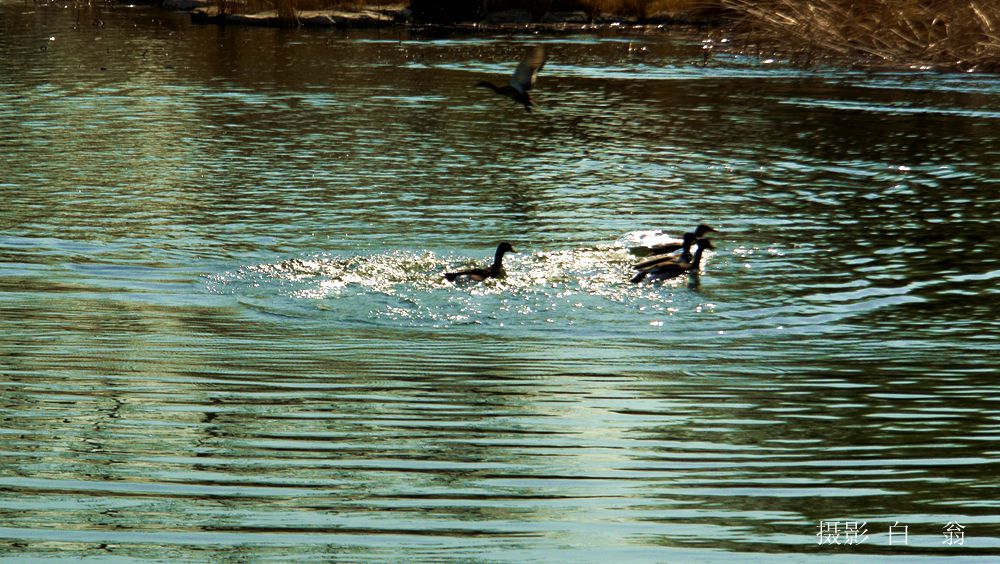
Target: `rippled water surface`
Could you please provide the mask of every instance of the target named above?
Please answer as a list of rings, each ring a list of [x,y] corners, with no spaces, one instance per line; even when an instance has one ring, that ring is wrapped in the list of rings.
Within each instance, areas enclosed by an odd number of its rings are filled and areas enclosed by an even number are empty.
[[[391,29],[370,32],[191,26],[186,15],[143,8],[48,5],[0,0],[0,510],[0,559],[18,562],[85,557],[123,561],[487,560],[492,561],[767,561],[1000,557],[1000,383],[997,379],[1000,179],[1000,84],[995,76],[793,69],[728,56],[704,63],[698,38],[677,33],[470,34],[437,38]],[[631,285],[630,245],[676,237],[701,221],[718,228],[699,277]],[[536,42],[549,48],[532,115],[473,84],[484,77],[499,81]],[[506,258],[506,279],[451,285],[440,273],[489,261],[501,239],[520,251]],[[820,523],[838,525],[840,545],[824,544]],[[963,526],[963,544],[946,544],[948,523]],[[854,523],[866,533],[852,546],[844,529]]]

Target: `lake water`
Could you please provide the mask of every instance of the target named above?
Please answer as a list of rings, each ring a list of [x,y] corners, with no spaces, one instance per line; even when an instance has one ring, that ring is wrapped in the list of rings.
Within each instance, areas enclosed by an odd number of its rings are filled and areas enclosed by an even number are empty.
[[[0,2],[0,561],[60,560],[270,562],[404,560],[616,562],[982,560],[1000,555],[1000,300],[1000,81],[992,75],[793,69],[727,55],[704,63],[698,37],[674,33],[467,34],[433,38],[398,30],[346,31],[190,26],[187,15],[141,8]],[[636,242],[676,237],[703,221],[718,229],[699,278],[632,285],[628,247]],[[541,42],[549,51],[531,113],[473,84],[483,78],[502,82],[530,46]],[[443,281],[442,271],[489,262],[499,240],[514,244],[505,279],[457,286]]]

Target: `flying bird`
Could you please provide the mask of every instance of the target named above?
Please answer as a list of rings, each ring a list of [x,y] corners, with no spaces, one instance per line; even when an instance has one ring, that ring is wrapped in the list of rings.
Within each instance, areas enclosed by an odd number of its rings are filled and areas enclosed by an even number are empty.
[[[531,51],[519,64],[507,85],[498,86],[488,81],[478,81],[477,86],[491,89],[498,94],[509,97],[515,101],[524,105],[526,111],[530,112],[534,104],[528,93],[534,86],[538,72],[542,69],[546,61],[546,52],[543,46],[539,45],[534,47]]]

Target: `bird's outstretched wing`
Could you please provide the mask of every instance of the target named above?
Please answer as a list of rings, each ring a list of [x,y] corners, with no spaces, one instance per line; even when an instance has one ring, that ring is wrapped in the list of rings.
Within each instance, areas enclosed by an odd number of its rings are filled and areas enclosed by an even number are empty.
[[[546,54],[544,46],[538,45],[533,48],[531,52],[525,59],[521,61],[514,73],[509,83],[511,87],[519,92],[523,93],[532,89],[536,80],[537,74],[542,68],[546,61]]]

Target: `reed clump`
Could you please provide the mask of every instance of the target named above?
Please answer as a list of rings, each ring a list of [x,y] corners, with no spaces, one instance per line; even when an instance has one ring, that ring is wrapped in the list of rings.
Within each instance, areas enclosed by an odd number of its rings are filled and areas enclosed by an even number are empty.
[[[862,63],[964,70],[1000,71],[1000,11],[996,0],[870,0],[863,2],[847,0],[719,0],[736,16],[744,43],[809,61],[816,57],[830,56]]]

